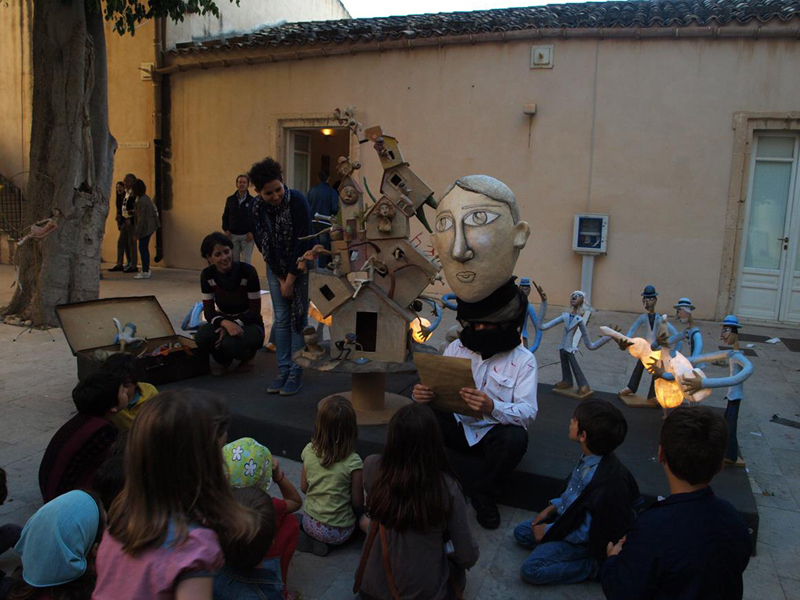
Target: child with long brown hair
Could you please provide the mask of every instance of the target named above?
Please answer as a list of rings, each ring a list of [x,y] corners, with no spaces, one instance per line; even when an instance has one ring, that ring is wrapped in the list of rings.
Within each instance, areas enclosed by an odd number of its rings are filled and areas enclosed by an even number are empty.
[[[433,411],[424,404],[412,403],[401,408],[390,421],[383,454],[369,456],[364,463],[364,482],[367,493],[367,513],[371,520],[356,579],[354,591],[366,599],[395,600],[402,598],[423,598],[434,600],[461,598],[466,578],[464,573],[478,561],[479,551],[468,524],[466,502],[462,491],[449,465],[440,429]],[[380,542],[374,544],[379,532]]]
[[[355,530],[356,512],[363,507],[362,460],[355,450],[358,435],[355,411],[349,401],[341,396],[333,395],[319,405],[312,441],[302,451],[301,490],[306,494],[305,513],[297,549],[302,552],[311,552],[319,556],[325,556],[329,550],[329,545],[340,545],[349,539]]]
[[[109,514],[109,529],[100,546],[97,559],[97,585],[93,598],[116,600],[145,598],[199,600],[212,598],[213,576],[224,563],[219,541],[252,540],[259,530],[258,515],[235,501],[224,465],[221,449],[227,435],[228,414],[220,408],[225,403],[220,398],[203,392],[170,390],[159,394],[142,407],[129,433],[125,462],[125,486],[112,505]]]

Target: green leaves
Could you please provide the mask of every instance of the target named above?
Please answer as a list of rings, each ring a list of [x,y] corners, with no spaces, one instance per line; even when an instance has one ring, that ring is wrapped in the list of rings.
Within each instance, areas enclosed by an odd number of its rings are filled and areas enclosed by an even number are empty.
[[[175,22],[183,21],[186,14],[214,15],[219,18],[219,11],[216,0],[106,0],[104,10],[101,0],[85,0],[88,9],[103,13],[105,20],[113,22],[115,31],[121,35],[127,34],[135,35],[136,26],[145,21],[155,18],[169,18]],[[240,0],[228,0],[238,6]]]

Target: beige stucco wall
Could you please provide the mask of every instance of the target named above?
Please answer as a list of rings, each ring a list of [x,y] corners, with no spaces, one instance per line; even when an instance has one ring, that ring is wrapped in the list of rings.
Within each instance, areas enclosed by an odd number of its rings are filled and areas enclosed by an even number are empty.
[[[222,0],[217,3],[220,16],[194,14],[186,16],[183,21],[176,23],[169,22],[167,26],[166,44],[169,49],[174,48],[177,43],[218,36],[235,32],[246,32],[262,26],[274,25],[281,22],[291,22],[345,19],[350,18],[350,14],[340,0],[240,0],[239,6],[227,0]]]
[[[29,162],[30,122],[32,91],[30,34],[32,25],[32,0],[21,0],[14,8],[8,7],[0,10],[0,78],[1,83],[0,88],[0,173],[8,177],[27,170]],[[27,175],[21,175],[14,178],[14,183],[24,190],[27,180]]]
[[[222,200],[229,191],[231,175],[275,150],[280,118],[314,115],[351,104],[359,106],[359,118],[366,126],[378,124],[400,139],[407,160],[438,194],[457,176],[484,172],[502,179],[514,190],[533,232],[517,266],[517,273],[534,277],[547,291],[553,303],[564,303],[569,293],[579,286],[581,259],[570,250],[574,212],[605,212],[611,214],[607,256],[597,258],[592,302],[603,309],[640,310],[640,291],[647,282],[657,285],[667,308],[678,296],[691,296],[701,318],[713,316],[717,295],[732,148],[732,120],[734,111],[798,110],[800,46],[796,41],[688,40],[621,41],[555,40],[555,69],[529,70],[531,43],[521,42],[398,51],[181,73],[172,76],[174,206],[165,222],[167,264],[191,268],[203,267],[196,248],[203,235],[216,228]],[[377,188],[379,167],[371,148],[363,147],[362,161],[369,180]],[[525,103],[536,103],[539,110],[532,123],[522,110]],[[232,132],[242,133],[235,144],[213,142],[230,138]],[[225,93],[247,85],[251,95]]]
[[[106,32],[108,60],[109,127],[118,144],[114,162],[114,182],[121,181],[126,173],[134,173],[145,182],[152,197],[154,166],[154,91],[152,82],[142,80],[140,68],[141,63],[154,63],[154,22],[148,21],[138,27],[135,36],[119,37],[107,23]],[[112,186],[111,203],[103,244],[103,260],[111,262],[116,261],[116,248],[118,232],[115,220],[115,194]],[[151,242],[151,254],[155,243]]]

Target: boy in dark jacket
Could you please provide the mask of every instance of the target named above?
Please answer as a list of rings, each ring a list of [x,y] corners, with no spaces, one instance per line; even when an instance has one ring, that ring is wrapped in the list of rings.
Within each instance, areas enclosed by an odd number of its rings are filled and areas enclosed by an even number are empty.
[[[670,495],[643,512],[627,537],[607,548],[608,559],[602,566],[601,579],[606,598],[631,600],[642,599],[741,599],[743,594],[742,574],[748,563],[752,548],[748,531],[740,515],[730,503],[715,496],[708,484],[722,468],[727,446],[727,426],[722,416],[706,407],[687,407],[674,410],[663,423],[658,454],[669,484]]]
[[[514,531],[515,538],[522,545],[533,550],[521,567],[521,578],[532,584],[576,583],[597,576],[598,564],[606,558],[606,548],[609,541],[616,543],[632,526],[634,519],[634,507],[642,501],[635,479],[612,452],[624,441],[627,431],[627,423],[621,412],[607,401],[587,400],[578,405],[570,422],[569,438],[579,443],[583,454],[570,476],[561,495],[550,502],[547,508],[538,514],[536,518],[519,524]]]

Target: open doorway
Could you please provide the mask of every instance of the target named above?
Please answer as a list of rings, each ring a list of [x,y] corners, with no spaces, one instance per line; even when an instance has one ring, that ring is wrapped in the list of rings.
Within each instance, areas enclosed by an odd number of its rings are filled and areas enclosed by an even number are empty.
[[[294,128],[287,130],[287,167],[286,172],[287,184],[290,188],[295,189],[307,194],[311,188],[319,183],[319,173],[323,172],[329,175],[328,183],[338,190],[338,184],[341,178],[336,169],[339,157],[349,155],[350,147],[350,129],[342,127]]]

